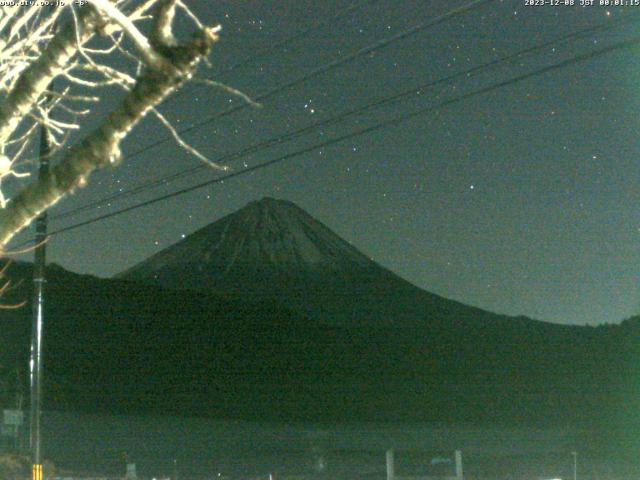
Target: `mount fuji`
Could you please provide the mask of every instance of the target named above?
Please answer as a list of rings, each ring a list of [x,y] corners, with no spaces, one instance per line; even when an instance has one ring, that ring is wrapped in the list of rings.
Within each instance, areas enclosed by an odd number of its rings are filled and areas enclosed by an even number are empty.
[[[453,313],[457,318],[481,315],[485,312],[422,290],[378,264],[292,202],[270,198],[250,203],[241,209],[199,230],[120,274],[116,278],[174,288],[200,290],[225,295],[275,299],[310,316],[341,324],[384,324],[411,325],[425,317],[425,312]]]
[[[223,418],[338,421],[360,420],[454,422],[598,425],[608,429],[612,423],[636,419],[640,372],[637,359],[640,355],[640,318],[598,327],[559,325],[525,318],[499,315],[443,298],[414,286],[378,264],[290,202],[267,198],[247,205],[111,279],[79,275],[53,265],[48,269],[46,351],[48,404],[53,408],[89,411],[178,413]],[[2,320],[0,365],[27,365],[30,306],[15,310],[0,310]],[[9,271],[17,286],[2,301],[17,303],[31,298],[31,264],[15,263]]]
[[[409,406],[416,412],[435,409],[442,415],[452,401],[454,415],[486,415],[490,411],[506,418],[540,416],[547,418],[589,417],[619,402],[623,385],[635,369],[630,368],[637,322],[599,329],[555,324],[526,318],[500,315],[450,300],[418,288],[381,266],[290,201],[263,198],[207,226],[119,275],[119,279],[165,288],[227,296],[240,303],[251,300],[273,302],[295,313],[301,332],[325,327],[329,333],[313,334],[314,341],[305,341],[306,353],[299,358],[301,372],[311,357],[312,371],[330,371],[328,378],[315,377],[326,385],[339,378],[340,391],[348,391],[361,401],[396,413]]]

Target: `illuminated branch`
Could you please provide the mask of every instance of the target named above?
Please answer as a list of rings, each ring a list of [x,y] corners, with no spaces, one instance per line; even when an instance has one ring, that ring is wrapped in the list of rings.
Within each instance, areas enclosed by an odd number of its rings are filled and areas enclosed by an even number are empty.
[[[217,37],[219,27],[201,29],[192,42],[182,45],[161,45],[161,52],[156,50],[156,55],[162,55],[162,61],[148,66],[125,97],[119,107],[109,114],[105,122],[96,130],[85,137],[79,144],[68,151],[47,177],[31,184],[14,197],[4,210],[0,211],[0,245],[6,245],[16,233],[29,224],[43,211],[53,205],[76,188],[85,184],[89,175],[97,169],[117,164],[121,159],[120,143],[140,120],[166,97],[192,78],[198,65],[208,54]],[[166,21],[162,8],[173,2],[169,1],[160,2],[160,14],[156,18],[156,22]]]

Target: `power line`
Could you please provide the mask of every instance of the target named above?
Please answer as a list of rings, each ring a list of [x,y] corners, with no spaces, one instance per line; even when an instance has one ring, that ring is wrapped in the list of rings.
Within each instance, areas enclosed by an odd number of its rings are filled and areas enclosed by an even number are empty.
[[[235,70],[255,61],[260,58],[271,55],[275,51],[286,45],[294,42],[320,28],[367,5],[372,5],[380,0],[367,0],[362,2],[353,4],[331,16],[321,20],[314,25],[304,29],[282,40],[271,45],[270,47],[261,49],[252,55],[222,70],[218,75],[225,75]]]
[[[237,69],[252,63],[261,58],[270,56],[281,48],[302,38],[330,23],[334,22],[342,17],[347,15],[367,5],[372,5],[380,0],[366,0],[362,2],[353,4],[339,11],[332,16],[324,18],[315,24],[300,31],[288,37],[265,48],[259,50],[255,53],[236,63],[226,68],[216,75],[223,76]],[[182,89],[165,101],[165,104],[178,98],[185,94],[186,90]]]
[[[423,30],[440,24],[455,16],[471,11],[495,0],[473,0],[464,5],[453,9],[430,20],[416,25],[387,38],[361,48],[346,56],[323,65],[302,76],[274,88],[254,98],[255,102],[261,102],[283,91],[303,83],[311,79],[363,56],[382,49],[398,41],[418,33]],[[247,103],[242,103],[235,107],[225,110],[183,129],[176,131],[181,135],[188,133],[223,117],[249,107]],[[168,136],[163,139],[156,141],[125,156],[123,160],[129,159],[174,139],[174,136]]]
[[[424,114],[432,112],[482,94],[488,93],[541,75],[589,60],[616,51],[631,48],[640,44],[640,36],[627,41],[617,43],[601,49],[567,59],[558,63],[475,90],[441,102],[437,105],[427,107],[408,113],[396,116],[383,122],[307,147],[260,164],[188,187],[112,212],[62,228],[52,231],[49,236],[53,236],[104,220],[178,196],[243,175],[260,170],[310,152],[320,149],[366,134],[402,123]],[[23,244],[31,243],[31,239]]]
[[[464,5],[453,9],[428,21],[402,31],[391,37],[379,41],[362,48],[347,56],[324,65],[303,76],[288,83],[275,88],[255,98],[256,101],[262,101],[282,91],[335,68],[354,59],[380,49],[429,27],[437,25],[456,15],[460,15],[495,0],[474,0]],[[212,122],[217,119],[240,110],[246,108],[248,104],[242,104],[217,114],[203,121],[197,123],[176,132],[181,135],[202,127]],[[141,148],[125,156],[123,160],[130,159],[173,139],[173,137],[167,137],[163,139]],[[64,212],[56,217],[67,216],[67,212]]]
[[[328,126],[341,121],[349,117],[363,113],[368,110],[399,101],[418,92],[464,77],[469,78],[493,67],[498,67],[554,45],[581,37],[599,31],[607,31],[622,24],[612,25],[608,23],[583,29],[519,51],[461,72],[450,75],[431,82],[419,85],[387,97],[383,97],[351,110],[312,124],[292,132],[280,135],[252,145],[238,151],[222,156],[214,160],[218,163],[228,162],[299,137],[319,128]],[[62,219],[83,211],[91,210],[110,202],[129,197],[139,193],[159,187],[171,181],[191,175],[208,167],[204,165],[200,165],[141,184],[131,189],[113,194],[93,202],[60,213],[51,219]]]

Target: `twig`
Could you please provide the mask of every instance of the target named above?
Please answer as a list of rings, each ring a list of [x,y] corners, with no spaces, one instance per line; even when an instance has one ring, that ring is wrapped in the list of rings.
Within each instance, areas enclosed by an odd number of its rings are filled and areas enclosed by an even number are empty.
[[[213,168],[225,171],[229,171],[230,167],[217,164],[209,159],[183,140],[175,129],[167,119],[155,107],[151,110],[159,120],[169,131],[178,144],[184,149]]]
[[[239,90],[227,85],[220,82],[209,79],[194,78],[193,81],[195,83],[203,84],[216,87],[221,89],[231,94],[239,97],[247,103],[252,106],[256,108],[262,108],[262,104],[257,102],[252,99],[246,94]]]

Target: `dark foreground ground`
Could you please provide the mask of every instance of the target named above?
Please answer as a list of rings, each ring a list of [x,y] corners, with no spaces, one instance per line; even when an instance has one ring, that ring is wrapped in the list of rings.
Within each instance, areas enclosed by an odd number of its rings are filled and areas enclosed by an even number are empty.
[[[449,474],[447,464],[433,465],[432,460],[451,458],[455,449],[462,450],[466,479],[533,480],[558,478],[573,479],[573,451],[578,451],[578,479],[609,480],[639,478],[640,464],[631,445],[619,442],[610,448],[604,448],[600,433],[548,427],[543,429],[422,425],[358,424],[345,425],[277,424],[207,420],[194,418],[84,415],[46,412],[44,419],[44,455],[56,463],[59,469],[91,475],[123,476],[126,462],[135,462],[141,478],[164,478],[173,476],[176,464],[180,479],[229,478],[269,478],[270,472],[275,477],[351,479],[356,478],[385,479],[385,450],[395,448],[397,475]]]

